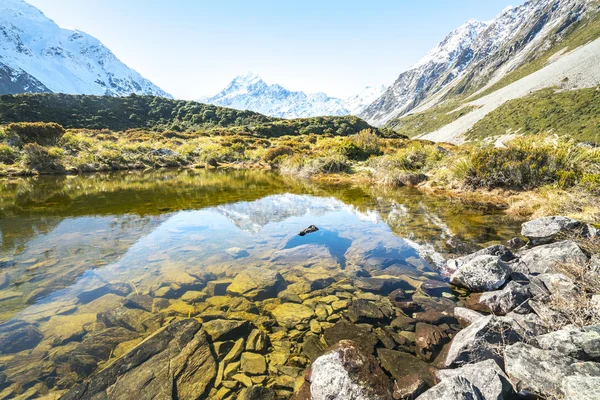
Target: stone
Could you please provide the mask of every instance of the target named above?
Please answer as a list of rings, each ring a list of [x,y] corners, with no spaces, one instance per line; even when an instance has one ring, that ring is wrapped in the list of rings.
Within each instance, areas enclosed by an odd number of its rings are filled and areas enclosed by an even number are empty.
[[[487,255],[488,256],[496,256],[500,258],[500,260],[506,262],[514,260],[515,256],[509,249],[501,245],[494,245],[468,255],[454,259],[448,260],[442,269],[443,274],[448,277],[461,268],[464,265],[481,256]]]
[[[522,224],[521,235],[527,237],[533,245],[545,244],[553,241],[559,234],[569,232],[582,227],[582,222],[563,216],[550,216],[536,219]]]
[[[237,400],[276,400],[276,395],[273,389],[260,386],[251,386],[244,389],[238,395]]]
[[[362,348],[366,353],[371,354],[373,353],[375,346],[378,342],[378,338],[367,329],[345,320],[340,320],[331,328],[325,330],[324,335],[325,342],[331,347],[343,340],[348,340],[352,341]]]
[[[245,341],[244,338],[239,338],[233,345],[229,351],[223,358],[223,364],[228,364],[232,362],[237,360],[243,352],[244,348]]]
[[[149,312],[153,312],[153,298],[149,295],[145,294],[141,294],[131,293],[125,300],[123,304],[126,308],[140,309]]]
[[[81,343],[75,348],[75,353],[80,354],[85,354],[93,356],[97,360],[107,360],[119,344],[138,339],[141,334],[121,327],[113,327],[89,333],[85,335]]]
[[[550,395],[554,396],[562,394],[562,380],[570,376],[600,376],[600,364],[594,363],[582,363],[573,358],[555,351],[539,349],[524,343],[517,343],[505,348],[505,371],[519,391],[525,390],[541,395]]]
[[[308,323],[310,319],[314,316],[313,310],[302,304],[289,303],[285,303],[276,307],[271,313],[281,327],[282,326],[292,328],[301,323]]]
[[[279,272],[265,269],[252,267],[246,269],[238,274],[227,288],[227,292],[232,295],[242,296],[254,301],[267,299],[276,297],[279,292],[285,289],[285,282]]]
[[[15,320],[11,320],[0,325],[0,354],[5,354],[14,353],[34,348],[41,342],[44,337],[40,330],[33,325],[23,321]]]
[[[260,354],[248,352],[241,353],[241,370],[245,373],[249,375],[261,375],[267,373],[267,366],[265,358]]]
[[[309,324],[311,332],[316,334],[320,334],[322,331],[321,325],[319,323],[316,319],[312,319]]]
[[[339,300],[331,303],[331,306],[334,312],[338,312],[347,309],[350,303],[348,300]]]
[[[302,298],[297,294],[289,290],[285,290],[280,292],[277,296],[281,301],[282,302],[288,302],[293,303],[302,304]]]
[[[444,345],[450,341],[449,336],[440,327],[423,323],[417,323],[415,333],[415,338],[417,354],[420,358],[426,361],[431,361],[436,358]]]
[[[253,329],[250,333],[247,339],[246,346],[246,350],[249,351],[260,353],[267,351],[269,344],[269,338],[266,332],[262,331],[258,329]]]
[[[513,312],[510,313],[505,316],[517,325],[526,337],[530,337],[542,335],[549,331],[549,327],[538,315],[534,313],[524,314],[520,314]]]
[[[419,387],[431,387],[434,383],[434,377],[430,371],[429,365],[423,361],[410,354],[393,350],[378,348],[377,355],[380,361],[381,366],[396,380],[398,388]]]
[[[502,400],[514,398],[515,393],[509,380],[506,375],[494,360],[487,360],[473,364],[469,364],[457,369],[440,370],[436,372],[437,378],[442,381],[455,377],[461,377],[466,379],[474,385],[481,393],[486,400]]]
[[[253,385],[252,379],[247,376],[243,374],[239,373],[232,376],[232,380],[233,379],[239,382],[245,386],[248,387],[254,386]]]
[[[137,308],[118,307],[118,308],[110,310],[106,312],[98,314],[97,320],[103,323],[108,327],[120,327],[142,333],[149,329],[150,327],[157,328],[161,326],[152,319],[156,316],[151,313]]]
[[[205,397],[217,371],[217,364],[214,358],[206,335],[197,320],[188,319],[173,323],[158,331],[135,348],[99,372],[94,374],[85,382],[74,387],[63,396],[63,400],[77,400],[103,398],[112,398],[136,400],[146,398],[177,399]]]
[[[400,316],[391,321],[390,325],[391,327],[401,331],[414,331],[417,320],[403,315]]]
[[[444,293],[449,293],[451,292],[450,288],[448,284],[444,282],[435,280],[426,280],[421,284],[420,289],[427,294],[434,297],[440,297]]]
[[[388,295],[392,292],[397,289],[413,289],[407,282],[397,278],[359,278],[354,280],[354,285],[359,289],[368,292],[384,295]]]
[[[298,235],[303,237],[304,236],[311,233],[317,232],[319,229],[314,225],[310,225],[310,226],[301,231]]]
[[[492,313],[496,315],[505,315],[517,308],[526,304],[531,295],[528,286],[521,285],[517,282],[511,281],[505,287],[500,290],[492,291],[479,294],[473,294],[466,303],[467,307],[481,312]]]
[[[454,314],[458,321],[467,326],[475,322],[484,317],[484,315],[476,311],[463,307],[455,307]]]
[[[357,399],[392,400],[391,382],[382,370],[373,356],[365,352],[362,348],[352,341],[342,341],[335,346],[327,353],[316,360],[312,365],[310,375],[310,399],[319,400],[332,399]]]
[[[553,350],[580,360],[600,362],[600,325],[581,327],[569,326],[565,327],[560,330],[536,337],[534,341],[537,347],[546,350]]]
[[[531,275],[537,275],[545,273],[553,273],[556,266],[572,263],[581,265],[587,263],[588,259],[579,246],[573,241],[567,240],[563,241],[539,246],[519,253],[520,258],[513,268],[518,271]]]
[[[451,283],[475,292],[484,292],[498,289],[504,284],[510,275],[510,268],[499,256],[483,255],[473,259],[465,264],[461,265],[459,269],[451,275],[450,279]]]
[[[498,317],[491,315],[480,319],[461,331],[457,333],[452,342],[445,363],[446,367],[457,367],[462,365],[484,361],[489,359],[493,359],[500,364],[503,362],[501,355],[503,346],[509,345],[524,340],[522,332],[510,318],[506,317]]]
[[[302,347],[302,353],[305,354],[312,362],[325,353],[325,345],[320,341],[318,336],[314,335],[307,335],[304,340]]]
[[[381,310],[374,304],[370,302],[365,300],[360,299],[353,301],[347,313],[348,318],[354,323],[364,323],[375,324],[386,321],[388,319]]]
[[[469,381],[463,377],[457,376],[444,380],[417,398],[421,400],[487,400],[475,386]]]
[[[539,296],[547,296],[555,294],[567,299],[577,293],[577,289],[573,281],[563,274],[559,273],[543,273],[532,278],[530,287],[531,287],[532,294]]]
[[[510,239],[507,243],[508,247],[512,250],[517,250],[523,247],[527,244],[523,239],[519,237],[514,237],[516,238]]]
[[[207,293],[211,296],[222,296],[227,293],[227,289],[232,282],[232,280],[228,279],[222,279],[220,280],[216,280],[207,282],[207,285],[205,289]]]
[[[567,376],[561,383],[561,391],[564,395],[565,400],[600,400],[600,377],[571,376]]]
[[[249,332],[250,324],[246,321],[216,319],[203,323],[203,328],[210,337],[212,342],[228,340],[237,340],[238,338],[246,336]]]
[[[248,257],[250,255],[248,251],[244,249],[236,247],[231,247],[233,248],[226,249],[225,252],[234,259],[236,260],[242,258]]]
[[[0,273],[0,290],[3,289],[4,289],[10,285],[11,281],[11,279],[8,273],[4,272],[5,273]]]
[[[405,291],[402,289],[395,289],[388,296],[391,302],[401,302],[407,299],[407,295]]]

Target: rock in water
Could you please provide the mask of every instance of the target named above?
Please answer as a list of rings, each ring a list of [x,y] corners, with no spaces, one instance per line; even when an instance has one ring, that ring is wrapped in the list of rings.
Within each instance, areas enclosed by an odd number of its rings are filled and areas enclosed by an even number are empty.
[[[310,400],[360,400],[364,399],[375,400],[392,400],[391,384],[390,380],[381,369],[373,356],[366,353],[352,341],[342,341],[335,346],[326,354],[318,358],[312,365],[310,375]],[[294,398],[299,399],[299,395]]]
[[[278,324],[288,328],[292,328],[301,323],[308,323],[314,314],[312,310],[305,305],[292,303],[285,303],[276,307],[272,312],[273,317],[277,320]]]
[[[86,382],[72,388],[63,398],[65,400],[110,398],[126,400],[153,399],[190,399],[205,398],[209,386],[216,375],[217,367],[207,336],[197,320],[187,319],[172,324],[160,330],[105,369],[95,374]]]
[[[508,378],[502,370],[494,360],[488,360],[474,364],[469,364],[457,369],[443,370],[437,371],[436,375],[441,382],[454,377],[461,377],[466,379],[474,385],[479,390],[486,400],[497,400],[512,399],[515,393],[511,384]]]
[[[15,320],[4,323],[0,325],[0,354],[14,353],[33,348],[39,344],[43,338],[43,335],[35,326],[22,321]]]
[[[252,267],[240,272],[233,281],[227,288],[227,292],[232,295],[242,296],[254,301],[277,297],[277,294],[285,288],[285,282],[279,272],[261,268]]]
[[[380,360],[382,367],[391,374],[396,381],[394,388],[394,394],[396,398],[412,398],[433,385],[434,381],[434,377],[430,372],[428,364],[412,355],[407,353],[380,348],[377,351],[377,355]]]
[[[304,236],[308,234],[316,232],[319,230],[316,226],[312,225],[310,225],[310,226],[303,230],[299,233],[299,236]]]
[[[426,392],[417,398],[420,400],[487,400],[475,386],[469,381],[463,377],[457,376],[443,381]]]
[[[544,244],[552,241],[561,233],[565,233],[582,227],[583,226],[581,222],[564,216],[551,216],[537,219],[522,224],[521,234],[529,239],[533,245]]]
[[[495,290],[501,287],[506,281],[510,274],[510,269],[508,265],[502,261],[500,256],[483,255],[477,257],[462,265],[451,276],[451,283],[468,289],[475,292],[482,292]]]

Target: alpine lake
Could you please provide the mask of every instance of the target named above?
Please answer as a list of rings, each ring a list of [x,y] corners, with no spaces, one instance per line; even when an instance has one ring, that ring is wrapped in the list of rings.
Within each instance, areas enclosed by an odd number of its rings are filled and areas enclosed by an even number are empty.
[[[272,388],[277,398],[289,398],[302,383],[304,372],[311,362],[339,339],[362,337],[370,348],[384,347],[408,353],[434,365],[438,354],[422,354],[416,345],[415,324],[420,321],[439,327],[449,338],[460,329],[452,310],[464,301],[464,293],[448,285],[437,269],[444,259],[519,236],[520,222],[507,217],[497,208],[424,193],[410,188],[392,189],[371,185],[314,183],[263,171],[165,171],[26,178],[0,181],[0,399],[59,398],[145,398],[142,390],[152,389],[152,383],[139,384],[145,363],[152,363],[154,352],[127,372],[120,362],[173,324],[191,320],[206,333],[200,375],[187,380],[178,375],[167,379],[176,380],[180,398],[204,398],[233,399],[246,387],[254,385]],[[82,385],[118,365],[130,392],[115,384],[104,391],[109,397],[81,395]],[[313,224],[318,230],[300,237],[299,232]],[[179,368],[175,355],[167,360],[174,370]],[[162,385],[161,376],[154,366],[155,380]],[[156,357],[166,357],[164,347]],[[191,359],[179,361],[189,366]]]

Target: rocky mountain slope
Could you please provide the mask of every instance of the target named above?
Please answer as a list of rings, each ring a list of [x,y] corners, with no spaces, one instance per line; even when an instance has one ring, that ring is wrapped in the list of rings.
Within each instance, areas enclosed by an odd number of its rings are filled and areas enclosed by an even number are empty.
[[[201,102],[244,110],[250,110],[274,117],[287,118],[303,118],[328,115],[333,116],[356,115],[360,113],[375,99],[384,91],[385,87],[367,87],[361,92],[346,99],[331,97],[322,92],[307,94],[301,91],[291,91],[277,84],[267,84],[256,74],[250,72],[234,78],[226,88],[214,96],[205,97],[200,99]]]
[[[85,33],[61,28],[39,10],[22,0],[1,0],[0,5],[0,94],[55,92],[57,93],[123,96],[131,93],[172,97],[170,95],[121,62],[111,51],[95,38]]]
[[[518,7],[507,8],[489,23],[470,21],[452,33],[409,71],[402,73],[396,82],[378,99],[359,115],[374,125],[382,125],[395,118],[400,118],[408,113],[422,111],[432,106],[448,100],[462,100],[477,91],[500,88],[512,82],[506,82],[508,76],[518,71],[525,75],[545,66],[535,64],[541,55],[577,33],[584,21],[592,19],[598,12],[598,2],[594,0],[532,0]],[[525,67],[533,64],[530,71],[522,71]]]

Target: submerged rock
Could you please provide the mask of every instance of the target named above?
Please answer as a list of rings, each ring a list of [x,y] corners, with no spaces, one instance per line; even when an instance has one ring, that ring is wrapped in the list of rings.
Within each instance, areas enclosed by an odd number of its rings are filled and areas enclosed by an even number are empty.
[[[347,314],[349,319],[354,323],[365,323],[376,324],[387,320],[386,315],[374,304],[368,301],[359,299],[353,301],[349,309]]]
[[[329,346],[332,346],[343,340],[349,340],[354,342],[368,354],[372,354],[375,346],[379,341],[377,337],[367,329],[344,320],[340,320],[332,327],[324,331],[324,339]]]
[[[364,399],[377,400],[392,400],[391,382],[382,370],[373,356],[364,352],[357,344],[351,341],[342,341],[331,349],[328,353],[318,358],[312,365],[309,379],[310,385],[309,397],[305,397],[306,400],[360,400]]]
[[[548,243],[554,240],[559,234],[569,232],[582,227],[583,226],[581,222],[564,216],[550,216],[536,219],[522,224],[521,234],[529,239],[532,244],[536,245]]]
[[[14,353],[33,348],[39,344],[43,338],[43,334],[33,325],[23,321],[13,320],[0,325],[0,354]]]
[[[64,396],[62,400],[76,400],[106,398],[139,400],[144,398],[167,399],[201,398],[206,396],[207,390],[216,374],[217,364],[214,358],[206,335],[196,320],[189,319],[174,323],[159,331],[103,370],[95,374],[85,383],[75,386]]]
[[[285,282],[279,272],[261,268],[251,267],[241,272],[236,276],[231,284],[227,288],[227,292],[232,295],[236,295],[245,297],[251,300],[262,300],[276,297],[279,292],[285,289]]]
[[[461,377],[466,379],[474,385],[479,390],[486,400],[499,400],[512,399],[515,393],[509,380],[506,375],[494,360],[487,360],[473,364],[469,364],[457,369],[441,370],[436,373],[439,380],[442,381],[455,377]]]
[[[5,273],[0,273],[0,289],[3,289],[10,285],[11,281],[11,279],[8,273],[4,272]]]
[[[420,358],[426,361],[432,361],[438,355],[442,348],[450,339],[448,335],[440,327],[423,323],[419,323],[416,325],[415,336],[417,354]]]
[[[434,377],[430,371],[430,365],[408,353],[380,348],[377,351],[377,355],[383,368],[396,380],[396,396],[404,397],[414,391],[418,388],[423,390],[434,385]]]
[[[308,322],[314,316],[313,310],[302,304],[289,303],[285,303],[278,306],[271,312],[273,316],[277,321],[279,325],[284,326],[288,328],[292,328],[299,324]]]
[[[359,278],[355,279],[354,283],[357,288],[367,292],[376,293],[378,294],[387,295],[398,289],[413,289],[407,282],[397,278]]]
[[[245,337],[250,330],[250,324],[246,321],[216,319],[204,323],[203,328],[210,337],[213,342],[218,341],[231,340],[235,340],[241,337]]]
[[[500,256],[482,255],[471,260],[460,266],[457,271],[452,274],[450,279],[453,284],[463,287],[475,292],[482,292],[495,290],[501,287],[507,280],[511,272],[509,266],[502,260]]]

